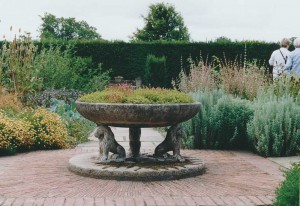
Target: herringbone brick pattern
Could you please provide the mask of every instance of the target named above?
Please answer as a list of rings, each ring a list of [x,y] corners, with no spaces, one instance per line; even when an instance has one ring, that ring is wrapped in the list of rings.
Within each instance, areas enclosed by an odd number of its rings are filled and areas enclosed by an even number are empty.
[[[203,159],[206,163],[206,172],[203,176],[171,181],[142,182],[103,180],[79,176],[68,171],[67,167],[69,158],[77,154],[96,151],[95,147],[78,147],[80,148],[66,150],[44,151],[33,152],[6,157],[0,157],[0,205],[21,205],[25,206],[38,205],[53,205],[57,206],[64,205],[103,205],[107,206],[112,205],[118,206],[119,205],[134,206],[145,205],[271,205],[274,198],[274,190],[283,178],[282,174],[275,163],[251,153],[247,152],[218,151],[208,150],[188,150],[182,151],[183,155],[199,157]]]

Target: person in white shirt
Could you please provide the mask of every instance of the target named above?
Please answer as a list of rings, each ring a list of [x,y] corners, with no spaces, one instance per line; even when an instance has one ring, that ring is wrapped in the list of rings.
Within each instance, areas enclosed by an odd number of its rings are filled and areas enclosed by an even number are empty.
[[[273,80],[274,80],[280,76],[282,75],[285,70],[285,66],[288,60],[290,53],[291,52],[287,49],[290,45],[290,40],[286,38],[283,38],[280,43],[280,46],[281,48],[274,51],[271,56],[269,60],[269,63],[272,67],[273,65]]]
[[[286,65],[286,69],[289,73],[294,74],[295,74],[300,77],[300,38],[296,38],[294,41],[294,44],[295,50],[291,52],[288,60]]]

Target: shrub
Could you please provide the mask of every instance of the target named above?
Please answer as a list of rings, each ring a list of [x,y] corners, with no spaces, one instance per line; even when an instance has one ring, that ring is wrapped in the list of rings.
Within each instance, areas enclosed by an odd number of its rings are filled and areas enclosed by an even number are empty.
[[[197,148],[226,149],[238,149],[247,148],[247,136],[246,128],[247,122],[251,119],[253,112],[247,100],[243,100],[227,95],[221,90],[214,90],[210,91],[199,91],[191,94],[194,100],[202,103],[202,107],[197,116],[182,124],[187,134],[188,139],[185,141],[189,141],[188,145],[191,145],[191,139],[194,135],[194,146]]]
[[[90,92],[104,89],[104,86],[109,82],[111,70],[103,72],[100,62],[97,68],[93,68],[93,66],[91,58],[86,58],[78,57],[74,56],[73,47],[75,45],[68,44],[64,50],[61,46],[55,46],[57,47],[50,46],[50,48],[43,48],[40,53],[36,58],[34,63],[35,67],[43,81],[43,90],[48,89],[73,89],[82,91],[86,92]]]
[[[194,100],[197,101],[201,102],[202,106],[200,112],[195,116],[191,119],[187,121],[182,123],[183,128],[187,135],[187,139],[183,141],[186,142],[182,145],[187,145],[187,141],[189,141],[189,147],[198,148],[208,148],[208,147],[206,143],[206,138],[209,134],[206,133],[211,129],[212,125],[211,115],[213,112],[213,105],[215,105],[220,98],[225,95],[223,91],[221,90],[212,90],[211,93],[208,89],[207,91],[201,91],[190,93]]]
[[[72,101],[68,104],[61,100],[53,99],[52,98],[53,106],[51,107],[51,111],[53,111],[58,114],[65,124],[69,133],[67,134],[75,140],[72,142],[70,141],[73,145],[88,141],[88,137],[90,133],[96,126],[96,124],[84,118],[80,115],[76,109],[75,103],[76,102]]]
[[[76,100],[77,100],[81,93],[83,92],[76,90],[62,88],[64,89],[47,89],[43,91],[33,94],[28,94],[26,100],[27,98],[27,105],[29,105],[32,107],[34,107],[41,106],[45,108],[49,108],[53,103],[52,99],[55,99],[62,100],[68,104],[72,103],[70,102]]]
[[[25,151],[31,149],[33,149],[33,147],[35,140],[35,132],[32,124],[29,122],[25,120],[21,120],[13,118],[7,117],[4,113],[0,111],[0,154],[12,154],[18,151]]]
[[[82,83],[83,87],[82,91],[86,92],[90,92],[101,91],[108,85],[111,78],[110,77],[112,70],[110,69],[106,71],[103,71],[101,64],[99,64],[98,67],[97,71],[94,72],[94,75],[91,71],[90,77],[87,77],[88,81],[87,83]]]
[[[37,138],[36,147],[37,148],[43,148],[52,149],[65,148],[67,147],[66,143],[67,139],[67,130],[63,123],[59,117],[59,116],[44,109],[38,108],[34,113],[32,117],[34,121],[33,120],[33,124],[39,134]]]
[[[284,75],[281,77],[276,79],[274,83],[274,87],[275,93],[279,96],[281,96],[289,94],[292,96],[297,98],[300,99],[300,77],[297,76],[293,74],[294,75]]]
[[[299,195],[300,179],[299,181],[300,173],[300,166],[299,164],[297,165],[293,165],[292,169],[286,172],[285,175],[285,179],[276,190],[276,199],[274,205],[275,206],[298,206],[299,204]]]
[[[47,149],[54,149],[65,148],[88,140],[87,138],[91,131],[96,125],[82,117],[77,111],[75,106],[75,102],[71,100],[70,104],[65,104],[64,101],[60,101],[56,99],[52,99],[52,106],[50,110],[41,108],[35,109],[25,109],[22,111],[20,107],[15,110],[5,108],[5,110],[0,110],[0,154],[13,154],[17,152],[21,152],[30,150]]]
[[[253,112],[248,102],[242,100],[238,98],[233,98],[229,96],[225,96],[220,99],[214,107],[214,113],[212,114],[213,130],[211,136],[207,140],[207,146],[209,144],[218,149],[243,149],[247,148],[247,122],[251,119]]]
[[[38,108],[37,110],[27,110],[23,112],[19,115],[19,118],[24,119],[30,122],[33,127],[35,132],[35,136],[34,149],[52,149],[67,148],[67,144],[68,140],[67,130],[64,124],[57,114],[54,113],[42,108]]]
[[[166,59],[164,56],[160,57],[156,57],[155,55],[151,55],[151,54],[147,56],[146,61],[144,79],[144,85],[155,87],[163,87],[163,88],[167,86],[167,74],[166,63]]]
[[[298,106],[290,95],[279,96],[279,97],[275,95],[273,90],[271,88],[266,92],[262,91],[258,96],[253,102],[253,107],[255,111],[254,116],[247,126],[248,133],[250,141],[255,149],[260,155],[267,156],[286,156],[295,154],[296,150],[300,143],[300,106]]]
[[[79,100],[85,102],[104,103],[102,102],[111,103],[125,103],[146,104],[159,104],[182,103],[189,103],[193,102],[192,98],[188,95],[184,93],[173,90],[164,89],[158,88],[146,88],[134,90],[129,87],[122,87],[117,88],[117,87],[107,89],[101,92],[97,92],[86,95],[80,98]]]
[[[72,45],[67,45],[66,49],[62,50],[61,46],[54,47],[50,46],[50,48],[43,48],[40,53],[35,60],[35,68],[39,71],[39,75],[43,80],[43,90],[48,89],[60,89],[62,88],[73,89],[78,86],[79,77],[76,73],[78,64],[78,60],[81,67],[87,67],[86,63],[73,57],[72,52]],[[86,71],[89,68],[85,68]]]

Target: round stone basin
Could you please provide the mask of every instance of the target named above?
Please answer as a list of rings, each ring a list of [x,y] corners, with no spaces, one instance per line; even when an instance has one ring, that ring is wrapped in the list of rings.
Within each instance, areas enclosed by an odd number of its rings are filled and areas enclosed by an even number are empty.
[[[81,115],[97,124],[101,124],[109,126],[122,127],[161,127],[173,125],[183,122],[191,118],[199,112],[201,105],[199,102],[193,103],[164,104],[137,104],[115,103],[89,103],[78,101],[76,101],[76,107]]]

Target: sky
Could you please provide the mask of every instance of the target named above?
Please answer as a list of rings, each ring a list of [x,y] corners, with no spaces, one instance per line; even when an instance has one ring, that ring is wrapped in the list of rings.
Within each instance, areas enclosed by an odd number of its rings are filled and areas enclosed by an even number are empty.
[[[0,0],[0,41],[4,37],[10,41],[19,30],[29,32],[34,39],[38,39],[39,34],[38,29],[42,22],[40,16],[47,12],[59,17],[73,17],[79,21],[84,20],[91,26],[96,27],[99,34],[106,40],[116,40],[129,41],[131,36],[138,28],[141,29],[145,25],[142,15],[146,16],[149,11],[149,5],[160,2],[168,3],[175,6],[175,10],[181,14],[190,34],[192,41],[210,41],[222,36],[228,37],[233,40],[254,40],[272,42],[276,42],[285,37],[300,37],[300,0],[159,0],[67,0]]]

